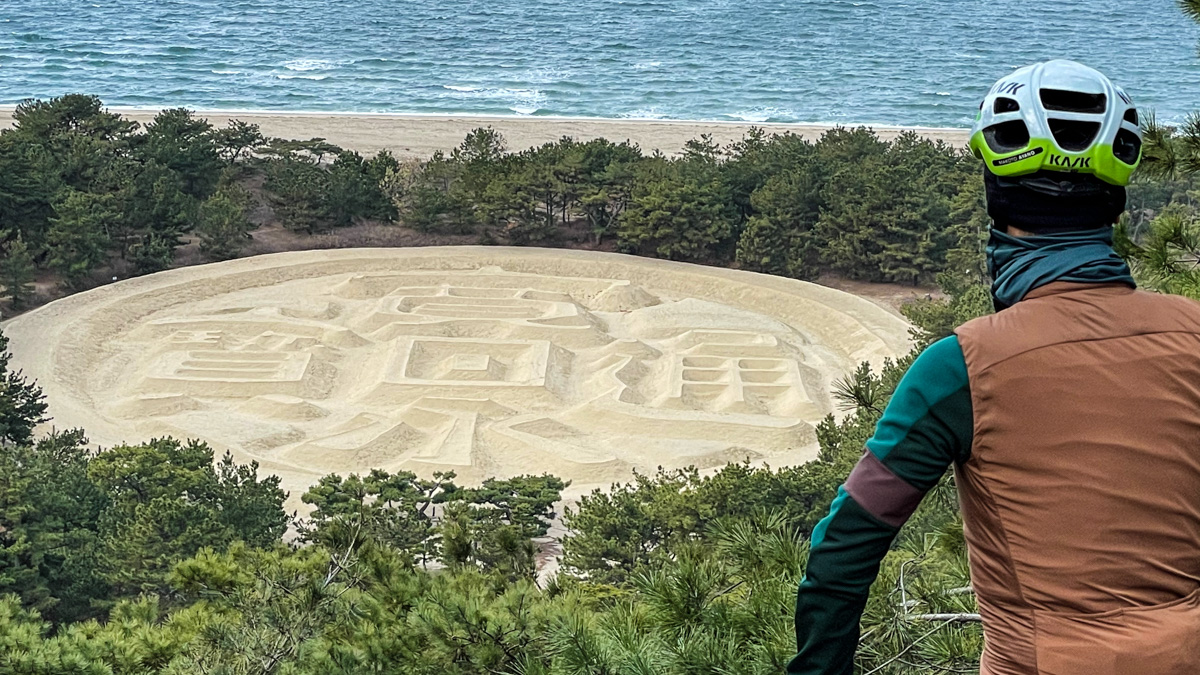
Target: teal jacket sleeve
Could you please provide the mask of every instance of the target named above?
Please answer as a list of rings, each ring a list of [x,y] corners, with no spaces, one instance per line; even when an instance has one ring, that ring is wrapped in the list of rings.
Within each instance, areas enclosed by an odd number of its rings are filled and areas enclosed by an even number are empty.
[[[860,621],[870,588],[896,534],[953,461],[965,461],[971,449],[973,422],[967,369],[957,337],[951,336],[929,346],[914,362],[897,387],[861,459],[835,497],[829,514],[813,529],[808,566],[797,595],[795,622],[798,652],[788,665],[787,672],[794,675],[852,675]]]

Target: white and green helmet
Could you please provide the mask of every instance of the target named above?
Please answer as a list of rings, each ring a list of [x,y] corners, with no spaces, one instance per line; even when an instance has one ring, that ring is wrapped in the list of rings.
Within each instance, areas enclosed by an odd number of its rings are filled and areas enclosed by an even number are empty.
[[[1130,97],[1099,71],[1070,60],[1052,60],[1021,68],[995,83],[984,99],[972,130],[970,146],[975,155],[985,161],[988,170],[999,176],[1014,177],[1045,170],[1092,174],[1111,185],[1125,186],[1141,160],[1142,134],[1136,109]]]

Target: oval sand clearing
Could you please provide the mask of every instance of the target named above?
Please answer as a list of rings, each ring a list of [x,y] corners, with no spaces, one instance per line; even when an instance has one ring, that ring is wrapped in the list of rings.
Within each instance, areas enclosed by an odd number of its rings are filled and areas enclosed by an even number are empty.
[[[174,270],[106,286],[61,300],[5,323],[15,366],[37,380],[48,395],[54,427],[84,427],[94,443],[108,445],[166,435],[199,439],[281,476],[295,506],[303,489],[327,473],[410,470],[420,475],[452,470],[465,482],[545,471],[573,481],[571,494],[663,467],[713,467],[744,459],[780,467],[815,457],[815,424],[833,409],[830,384],[864,360],[877,364],[908,349],[907,323],[867,300],[817,285],[772,276],[613,254],[525,248],[455,247],[290,252]]]

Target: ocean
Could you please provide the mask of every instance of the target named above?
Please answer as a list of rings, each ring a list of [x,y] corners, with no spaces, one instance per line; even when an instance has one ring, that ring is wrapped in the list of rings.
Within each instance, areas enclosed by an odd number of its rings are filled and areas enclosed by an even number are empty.
[[[195,109],[544,116],[866,124],[967,127],[987,86],[1015,67],[1046,58],[1071,57],[1104,70],[1163,121],[1178,121],[1200,104],[1200,29],[1180,14],[1174,0],[553,0],[22,0],[1,0],[0,5],[0,105],[76,92],[98,94],[108,105],[142,107],[186,106]]]

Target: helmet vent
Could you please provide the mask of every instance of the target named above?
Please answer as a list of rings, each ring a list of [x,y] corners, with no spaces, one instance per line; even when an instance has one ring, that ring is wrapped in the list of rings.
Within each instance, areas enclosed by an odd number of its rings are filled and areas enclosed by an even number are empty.
[[[1105,112],[1107,99],[1105,94],[1091,94],[1075,91],[1052,89],[1041,89],[1039,93],[1042,104],[1045,109],[1068,112],[1101,114]]]
[[[1126,129],[1120,129],[1116,136],[1113,147],[1113,154],[1120,161],[1131,166],[1136,164],[1140,156],[1141,142],[1137,135]]]
[[[1002,97],[996,99],[994,103],[993,110],[994,114],[998,114],[1003,113],[1019,111],[1020,107],[1019,103],[1015,100],[1011,98]]]
[[[1133,108],[1129,108],[1124,114],[1124,120],[1136,126],[1139,124],[1139,120],[1137,111]]]
[[[1017,151],[1025,148],[1030,143],[1030,135],[1024,122],[1020,120],[1014,120],[990,126],[983,131],[983,135],[989,147],[993,152],[1002,153]]]
[[[1050,130],[1060,148],[1070,152],[1077,152],[1085,150],[1092,144],[1100,130],[1101,126],[1100,122],[1084,122],[1054,119],[1049,119]]]

